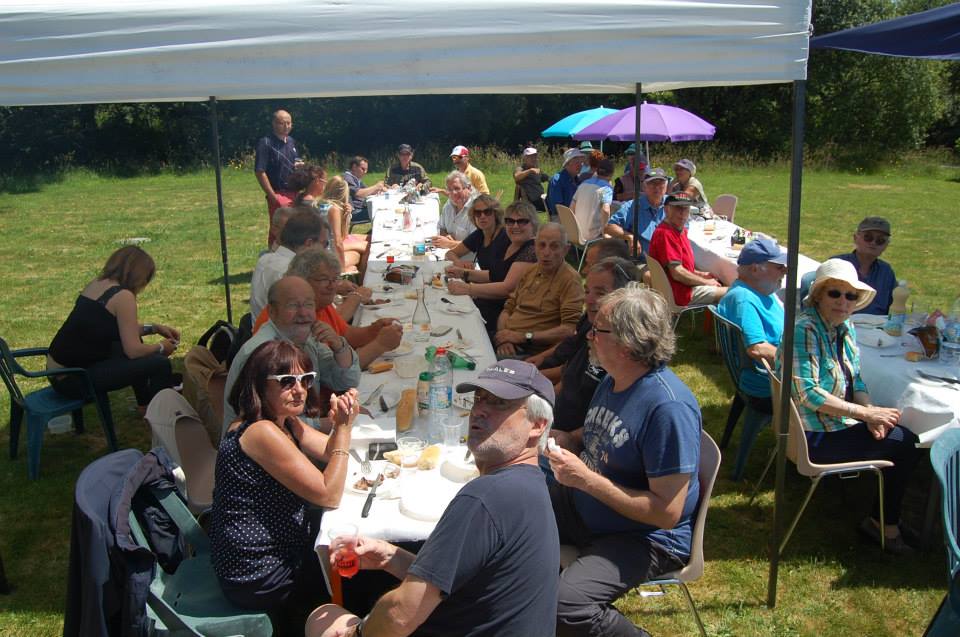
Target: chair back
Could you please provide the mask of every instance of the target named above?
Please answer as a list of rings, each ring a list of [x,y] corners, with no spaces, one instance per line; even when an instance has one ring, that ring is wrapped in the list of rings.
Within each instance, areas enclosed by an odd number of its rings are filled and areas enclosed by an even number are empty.
[[[773,423],[775,430],[779,435],[783,430],[783,425],[779,422],[780,406],[780,395],[782,383],[781,380],[770,366],[768,361],[763,360],[762,364],[767,373],[769,379],[771,390],[771,398],[773,409]],[[797,463],[798,441],[794,440],[792,432],[788,439],[787,450],[787,458],[796,464]],[[790,411],[788,417],[791,422],[794,417],[795,413],[798,425],[799,423],[799,415],[796,411],[794,402],[791,397],[790,404]],[[803,439],[803,449],[805,454],[807,449],[805,436],[801,436]],[[788,431],[793,432],[792,422],[788,424]]]
[[[15,374],[24,374],[23,369],[16,360],[4,339],[0,338],[0,375],[11,397],[11,401],[23,408],[24,404],[24,396],[16,381]]]
[[[714,201],[712,208],[715,215],[722,215],[726,217],[728,221],[733,222],[738,201],[738,197],[731,194],[724,194],[718,196]]]
[[[673,291],[666,273],[662,265],[655,259],[647,255],[646,266],[651,275],[651,287],[662,296],[667,302],[671,312],[676,313],[681,309],[676,304],[674,298]]]
[[[721,453],[718,446],[706,430],[702,430],[701,435],[700,457],[698,476],[700,493],[694,520],[690,558],[686,566],[676,573],[675,577],[684,582],[691,582],[702,576],[704,569],[703,542],[707,513],[709,508],[710,500],[721,460]]]
[[[943,532],[947,553],[950,578],[956,577],[960,568],[960,544],[957,539],[960,534],[960,429],[950,429],[942,434],[933,444],[930,454],[931,463],[941,487]]]
[[[572,210],[567,206],[557,203],[556,207],[561,225],[564,229],[568,236],[569,241],[578,247],[582,247],[584,243],[578,222]]]
[[[575,196],[576,204],[573,210],[575,220],[579,228],[581,241],[585,242],[603,238],[602,209],[603,205],[603,193],[606,187],[599,187],[593,184],[584,184],[579,187]]]
[[[738,325],[719,315],[717,305],[709,305],[708,308],[714,318],[714,326],[717,349],[720,351],[734,387],[738,392],[741,374],[745,370],[761,371],[747,353],[744,343],[742,331]]]

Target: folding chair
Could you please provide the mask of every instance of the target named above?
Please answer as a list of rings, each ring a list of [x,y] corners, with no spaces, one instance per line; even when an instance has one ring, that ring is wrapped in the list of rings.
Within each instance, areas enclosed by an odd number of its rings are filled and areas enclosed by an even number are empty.
[[[583,235],[578,220],[570,208],[559,203],[556,207],[561,224],[568,236],[568,239],[574,247],[575,251],[579,258],[578,273],[582,267],[586,252],[590,244],[600,240],[603,236],[588,240],[583,240]]]
[[[643,597],[665,595],[664,587],[668,585],[678,585],[684,593],[689,609],[694,617],[701,635],[706,637],[706,631],[689,590],[687,584],[700,578],[704,571],[703,540],[707,513],[713,488],[721,459],[721,453],[715,442],[706,431],[702,429],[701,436],[700,461],[698,471],[700,495],[694,520],[690,559],[685,566],[678,570],[663,574],[640,585],[636,588],[659,586],[659,592],[640,592]],[[580,555],[575,546],[561,545],[561,568],[565,568]]]
[[[663,266],[655,259],[648,256],[646,262],[646,266],[651,275],[651,287],[660,294],[667,302],[673,317],[672,325],[675,329],[679,321],[681,315],[687,312],[695,312],[707,308],[707,305],[696,305],[678,306],[675,301],[673,291],[666,273]]]
[[[811,461],[806,437],[801,422],[796,402],[791,398],[789,405],[787,459],[794,463],[799,474],[811,479],[811,485],[799,509],[788,528],[778,548],[778,553],[782,554],[801,516],[820,482],[824,477],[836,475],[843,479],[858,477],[861,471],[870,471],[876,474],[878,485],[880,528],[884,528],[883,485],[882,469],[893,466],[892,462],[885,460],[865,460],[828,464],[819,464]],[[773,406],[775,431],[782,431],[782,426],[778,421],[781,381],[771,369],[768,363],[764,359],[763,364],[767,371],[770,380]],[[776,456],[776,445],[751,497],[751,504]],[[881,551],[885,548],[885,534],[881,533]]]
[[[718,196],[712,205],[712,209],[715,216],[723,216],[729,221],[733,223],[738,202],[738,197],[731,194],[724,194]]]
[[[930,460],[941,488],[941,498],[942,520],[948,565],[949,583],[948,592],[926,630],[924,637],[954,637],[960,633],[960,545],[957,540],[960,535],[960,430],[954,429],[945,432],[934,442],[930,454]]]
[[[26,357],[47,355],[47,348],[35,348],[10,350],[5,340],[0,337],[0,375],[10,394],[10,457],[14,460],[18,456],[19,437],[23,416],[26,415],[27,425],[28,472],[29,479],[37,479],[39,475],[39,462],[44,432],[50,419],[59,415],[72,414],[77,434],[84,431],[82,409],[86,403],[94,403],[110,450],[114,451],[118,448],[107,394],[96,392],[85,369],[79,368],[68,368],[32,372],[24,369],[16,359]],[[54,375],[80,375],[87,390],[84,398],[74,399],[64,397],[49,386],[24,395],[16,380],[17,375],[29,378],[44,378]]]
[[[742,332],[739,326],[720,316],[715,304],[707,307],[715,319],[715,335],[717,347],[721,354],[735,390],[728,415],[726,426],[719,445],[721,450],[725,450],[738,420],[745,409],[744,422],[732,478],[737,481],[742,478],[747,458],[760,430],[770,422],[772,415],[758,410],[752,406],[750,400],[740,386],[741,373],[745,370],[754,370],[764,373],[748,355],[744,344]]]

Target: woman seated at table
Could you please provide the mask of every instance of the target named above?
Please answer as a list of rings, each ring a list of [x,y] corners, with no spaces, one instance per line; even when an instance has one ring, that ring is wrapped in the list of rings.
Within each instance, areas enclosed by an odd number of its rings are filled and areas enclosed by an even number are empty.
[[[710,207],[707,200],[702,184],[695,176],[697,170],[695,165],[690,159],[681,159],[674,164],[675,179],[671,184],[669,193],[684,192],[694,200],[702,213],[710,211]]]
[[[811,460],[816,463],[834,463],[864,460],[890,460],[895,466],[883,470],[884,506],[886,549],[894,554],[911,551],[899,528],[901,504],[907,483],[917,459],[916,435],[898,425],[900,414],[898,409],[873,406],[861,377],[859,354],[854,327],[848,319],[852,313],[870,303],[875,294],[874,289],[859,280],[854,267],[846,261],[831,259],[821,264],[804,303],[806,307],[798,316],[795,331],[792,392],[805,430]],[[879,544],[880,538],[879,502],[876,502],[870,517],[864,519],[859,526],[859,532]]]
[[[348,185],[342,177],[336,176],[330,178],[324,190],[324,196],[326,201],[332,204],[328,214],[328,221],[333,232],[332,242],[334,248],[340,257],[346,272],[356,269],[363,271],[362,264],[366,256],[369,246],[368,237],[364,235],[350,234],[349,230],[352,213],[352,206],[350,202]]]
[[[515,201],[508,206],[505,213],[501,212],[497,200],[487,195],[481,195],[474,201],[472,213],[478,229],[460,244],[447,252],[448,257],[472,251],[476,253],[480,270],[476,270],[470,262],[458,262],[446,268],[447,275],[454,278],[448,281],[448,291],[455,295],[469,295],[474,301],[486,322],[488,332],[495,331],[497,321],[507,298],[514,289],[524,273],[537,263],[534,240],[539,221],[536,210],[532,205],[524,201]],[[488,233],[491,227],[495,227],[495,219],[504,224],[488,242]]]
[[[352,427],[359,405],[355,390],[330,397],[331,433],[326,435],[305,424],[298,416],[315,411],[316,394],[310,390],[315,377],[309,357],[287,341],[268,341],[256,349],[245,364],[228,398],[239,417],[228,429],[220,444],[215,471],[215,483],[210,532],[213,565],[225,596],[238,607],[269,612],[275,623],[301,624],[316,601],[324,579],[312,546],[317,529],[312,528],[307,516],[307,504],[331,508],[339,506],[345,483]],[[326,463],[321,471],[313,462]]]
[[[155,264],[150,255],[137,246],[127,246],[117,250],[109,257],[98,278],[87,284],[78,297],[70,314],[53,339],[48,350],[46,366],[49,371],[65,367],[80,367],[86,369],[96,392],[104,393],[132,385],[137,402],[138,411],[143,415],[149,402],[157,392],[174,384],[169,357],[178,347],[180,335],[177,330],[163,324],[139,323],[137,297],[151,281],[155,273]],[[80,375],[48,376],[54,390],[70,398],[85,398],[89,389]],[[160,342],[144,343],[141,336],[157,334],[164,338]]]

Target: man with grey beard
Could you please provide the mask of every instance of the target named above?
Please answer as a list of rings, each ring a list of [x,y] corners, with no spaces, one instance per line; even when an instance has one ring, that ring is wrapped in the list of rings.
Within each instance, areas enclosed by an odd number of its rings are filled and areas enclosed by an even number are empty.
[[[509,359],[486,368],[475,381],[457,385],[458,393],[474,391],[467,445],[474,455],[481,476],[466,484],[450,503],[417,556],[384,541],[360,536],[356,549],[362,569],[384,569],[403,582],[380,599],[364,621],[331,604],[315,610],[307,622],[306,637],[362,636],[404,635],[482,637],[513,635],[528,637],[555,637],[559,559],[559,541],[544,477],[537,466],[538,444],[552,423],[553,386],[529,363]]]
[[[236,418],[236,414],[227,399],[248,358],[256,348],[267,341],[281,339],[291,342],[310,356],[314,370],[318,373],[316,384],[338,393],[357,386],[360,378],[359,358],[344,338],[336,334],[332,327],[316,320],[316,303],[313,289],[306,280],[295,276],[285,276],[271,286],[268,293],[268,311],[270,319],[242,346],[230,366],[224,389],[224,416],[221,433],[225,431]]]

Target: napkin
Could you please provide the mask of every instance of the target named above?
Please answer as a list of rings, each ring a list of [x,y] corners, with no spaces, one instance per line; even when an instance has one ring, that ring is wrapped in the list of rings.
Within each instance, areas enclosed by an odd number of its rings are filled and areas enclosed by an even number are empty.
[[[375,421],[369,416],[365,414],[359,414],[354,423],[352,430],[351,439],[352,443],[391,442],[395,440],[396,435],[395,422],[390,419],[381,417],[379,422]],[[379,411],[379,407],[374,408]]]
[[[937,429],[955,420],[956,416],[954,409],[960,392],[951,387],[918,381],[914,381],[909,384],[898,401],[898,407],[901,411],[901,418],[899,424],[908,429],[919,436],[932,430]]]
[[[900,339],[889,335],[881,329],[871,328],[862,328],[857,330],[857,343],[862,346],[881,348],[891,347],[899,344]]]

